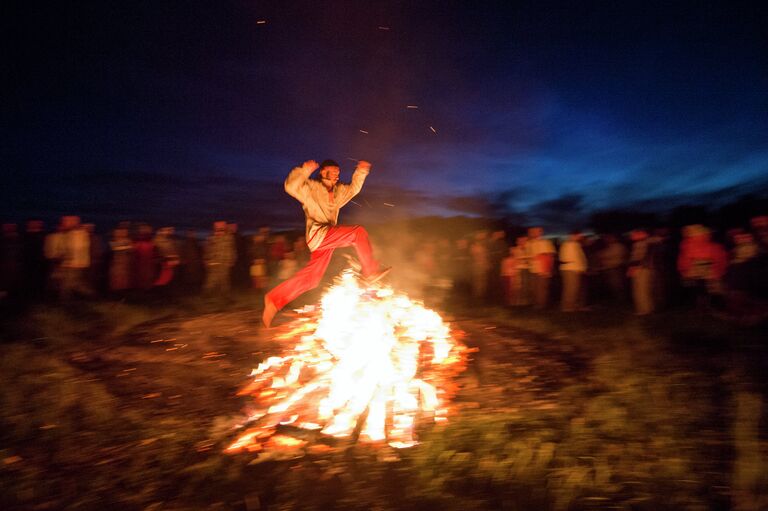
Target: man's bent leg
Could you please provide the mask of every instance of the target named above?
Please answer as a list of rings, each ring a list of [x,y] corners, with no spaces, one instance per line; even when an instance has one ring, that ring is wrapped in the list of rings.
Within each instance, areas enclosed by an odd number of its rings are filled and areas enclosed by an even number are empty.
[[[271,303],[278,310],[282,309],[284,306],[303,293],[316,287],[319,283],[329,264],[334,249],[326,249],[322,244],[320,248],[312,252],[310,259],[306,266],[267,293],[265,297],[265,303]]]
[[[374,258],[367,231],[361,226],[354,225],[354,226],[343,225],[331,227],[317,250],[332,249],[346,247],[351,245],[355,248],[362,267],[362,272],[365,277],[369,276],[375,273],[379,270],[379,264]]]

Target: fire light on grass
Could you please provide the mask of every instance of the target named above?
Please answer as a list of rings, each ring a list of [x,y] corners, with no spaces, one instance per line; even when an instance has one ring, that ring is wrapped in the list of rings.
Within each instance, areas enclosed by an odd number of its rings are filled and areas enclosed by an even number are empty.
[[[348,438],[362,442],[385,442],[396,449],[417,444],[416,426],[427,421],[439,423],[447,420],[449,401],[456,391],[455,376],[465,369],[468,350],[436,312],[383,285],[364,287],[350,270],[344,272],[322,298],[320,304],[299,311],[299,317],[284,327],[277,339],[292,345],[285,355],[266,359],[251,373],[252,380],[238,394],[254,397],[255,409],[246,422],[247,427],[226,452],[259,451],[266,445],[284,445],[286,435],[313,432],[325,437]],[[278,443],[268,441],[279,430],[282,440]]]

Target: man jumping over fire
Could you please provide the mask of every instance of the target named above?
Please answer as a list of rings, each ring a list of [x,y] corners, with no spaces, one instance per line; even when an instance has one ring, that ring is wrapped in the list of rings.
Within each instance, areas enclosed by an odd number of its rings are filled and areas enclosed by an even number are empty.
[[[317,287],[330,262],[334,249],[349,246],[355,247],[365,281],[370,284],[380,280],[391,268],[380,269],[379,263],[374,259],[367,231],[360,225],[337,225],[339,210],[359,193],[372,165],[365,161],[359,161],[349,184],[338,183],[340,170],[338,163],[332,160],[325,160],[319,166],[315,160],[309,160],[291,171],[285,181],[284,190],[302,204],[306,219],[306,242],[311,254],[310,260],[305,267],[266,294],[263,315],[263,323],[269,328],[276,313],[287,304],[303,293]],[[320,180],[309,177],[319,168]]]

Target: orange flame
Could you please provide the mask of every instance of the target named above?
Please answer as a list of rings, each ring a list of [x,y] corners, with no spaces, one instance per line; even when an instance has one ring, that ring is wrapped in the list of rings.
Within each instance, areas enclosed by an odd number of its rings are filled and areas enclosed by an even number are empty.
[[[417,423],[427,418],[436,423],[445,422],[450,398],[456,390],[452,378],[465,368],[468,349],[453,336],[450,328],[437,313],[386,286],[362,287],[353,273],[347,269],[322,298],[319,307],[306,307],[277,339],[296,343],[283,357],[270,357],[251,372],[252,379],[238,394],[254,396],[256,409],[247,419],[252,426],[227,448],[226,452],[257,451],[267,439],[270,447],[306,445],[304,440],[286,441],[290,436],[283,434],[272,437],[280,427],[312,431],[338,438],[357,436],[360,442],[386,442],[396,449],[416,445],[415,430]]]

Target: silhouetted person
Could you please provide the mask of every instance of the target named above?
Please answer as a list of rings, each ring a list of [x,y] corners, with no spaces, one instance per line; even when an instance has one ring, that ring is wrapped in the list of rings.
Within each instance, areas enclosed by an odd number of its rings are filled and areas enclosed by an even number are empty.
[[[521,286],[520,277],[520,269],[517,267],[518,261],[515,255],[515,251],[516,247],[510,247],[507,256],[503,258],[500,264],[500,276],[502,283],[504,294],[504,304],[508,306],[513,306],[518,305]]]
[[[159,260],[159,272],[153,284],[156,287],[172,292],[177,278],[177,274],[180,258],[176,240],[174,236],[175,229],[172,227],[163,227],[158,229],[155,237],[154,242]]]
[[[501,268],[501,262],[508,254],[508,245],[505,237],[505,233],[502,229],[492,232],[487,244],[489,264],[488,281],[488,296],[492,303],[500,303],[504,298],[504,290],[500,272]]]
[[[562,287],[561,308],[563,312],[572,312],[583,309],[586,305],[583,301],[584,296],[582,292],[583,281],[587,268],[587,260],[581,244],[582,234],[578,231],[573,231],[565,242],[561,246],[559,251],[560,267],[560,273],[562,280]]]
[[[669,230],[666,228],[657,228],[649,239],[649,255],[653,272],[652,277],[652,294],[654,302],[654,310],[659,311],[668,306],[675,280],[674,269],[674,256],[671,245],[669,241]]]
[[[435,282],[437,274],[437,263],[436,259],[435,246],[432,241],[425,241],[419,245],[412,251],[413,255],[414,270],[411,284],[417,289],[418,297],[425,300],[432,297],[439,298],[432,288]]]
[[[527,236],[521,236],[516,239],[516,243],[512,250],[515,260],[515,266],[519,276],[520,286],[516,305],[526,306],[531,304],[531,274],[530,270],[531,264],[531,260],[527,244],[528,240]]]
[[[213,232],[209,237],[206,244],[205,252],[206,274],[205,291],[208,293],[217,293],[223,295],[228,294],[231,288],[231,270],[235,262],[236,255],[233,237],[228,229],[226,221],[216,221],[213,225]]]
[[[231,276],[234,287],[238,289],[246,289],[249,285],[250,281],[249,274],[250,263],[249,252],[249,247],[250,243],[249,239],[240,233],[237,223],[229,223],[228,228],[229,232],[233,239],[235,249],[236,257]]]
[[[483,230],[475,234],[475,238],[470,246],[471,266],[471,277],[472,295],[476,303],[484,301],[488,298],[488,288],[489,274],[491,270],[487,241],[487,234]]]
[[[44,253],[44,244],[45,240],[44,225],[42,221],[38,220],[31,220],[26,223],[26,228],[23,240],[23,259],[24,271],[25,293],[27,298],[33,300],[39,300],[43,297],[45,290],[47,270],[47,265]]]
[[[652,260],[649,248],[648,235],[646,231],[639,229],[631,231],[630,238],[633,243],[628,268],[628,275],[632,282],[632,295],[636,315],[647,315],[653,312],[654,306],[652,291],[653,273]]]
[[[292,245],[292,249],[296,261],[298,266],[301,267],[305,266],[309,262],[310,253],[307,247],[306,240],[303,236],[298,236],[294,241]]]
[[[63,271],[60,292],[60,299],[69,300],[73,295],[88,296],[93,294],[92,289],[87,282],[87,273],[90,266],[90,236],[87,230],[81,225],[79,216],[65,216],[64,221],[64,253],[61,265]]]
[[[48,270],[46,284],[46,294],[51,298],[59,297],[60,293],[63,276],[62,262],[65,255],[65,231],[66,217],[62,217],[59,222],[55,231],[46,235],[44,242],[44,255],[48,264]]]
[[[454,248],[452,252],[451,268],[451,272],[453,283],[453,298],[457,298],[463,303],[471,293],[471,258],[469,246],[469,241],[465,238],[460,238],[455,241]]]
[[[269,251],[268,241],[269,233],[269,229],[263,226],[252,238],[249,248],[249,256],[251,263],[250,270],[251,284],[253,289],[260,293],[264,292],[269,284],[269,276],[267,262]]]
[[[283,259],[279,262],[277,275],[278,279],[282,281],[288,279],[294,275],[298,268],[294,253],[291,251],[285,253]]]
[[[135,284],[135,288],[143,290],[147,290],[151,289],[155,281],[157,270],[157,254],[155,245],[152,238],[152,227],[145,224],[139,225],[139,230],[136,241],[134,243],[134,258],[135,268],[134,272]]]
[[[22,285],[22,260],[23,250],[21,241],[19,235],[17,225],[13,223],[7,223],[2,225],[2,236],[0,239],[0,297],[18,298],[19,293]]]
[[[750,223],[751,231],[758,246],[760,256],[768,256],[768,215],[759,215],[751,218]]]
[[[134,265],[133,256],[134,246],[132,240],[130,239],[128,229],[124,228],[118,228],[113,231],[113,236],[110,242],[111,257],[109,268],[109,289],[111,293],[121,294],[132,288],[132,273]]]
[[[89,239],[90,263],[86,275],[86,281],[90,289],[95,292],[100,292],[104,290],[104,278],[105,274],[104,270],[105,258],[105,250],[102,238],[96,233],[94,224],[90,223],[85,223],[82,228],[88,233]]]
[[[528,242],[527,244],[531,261],[532,285],[535,309],[542,310],[548,306],[550,289],[554,262],[555,248],[551,241],[543,237],[543,228],[539,227],[533,227],[528,230]]]
[[[283,259],[284,255],[288,250],[287,241],[284,235],[276,234],[277,235],[272,235],[268,245],[268,252],[267,265],[270,281],[270,285],[275,285],[279,280],[277,277],[279,262]]]
[[[697,224],[684,227],[684,238],[681,244],[678,259],[678,268],[684,283],[691,293],[697,307],[703,307],[710,306],[712,295],[723,295],[722,280],[727,268],[727,253],[721,245],[712,241],[709,229]]]
[[[180,245],[180,276],[183,287],[189,291],[199,291],[203,282],[205,271],[203,259],[203,253],[195,231],[190,229],[185,232],[185,236]]]
[[[613,234],[608,234],[603,237],[605,244],[604,248],[598,253],[598,258],[605,285],[609,292],[613,301],[620,303],[625,302],[625,280],[627,257],[627,248]]]

